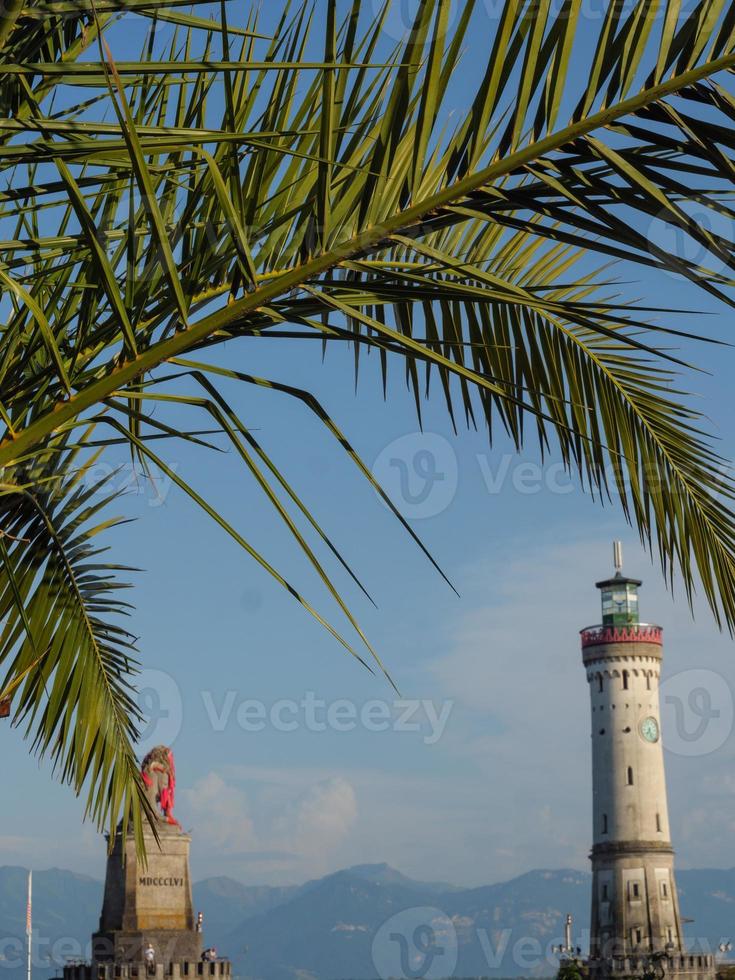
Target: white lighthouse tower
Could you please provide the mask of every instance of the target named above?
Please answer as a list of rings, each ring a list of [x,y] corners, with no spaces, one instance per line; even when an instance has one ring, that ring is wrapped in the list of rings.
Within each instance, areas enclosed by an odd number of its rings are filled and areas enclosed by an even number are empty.
[[[581,631],[583,660],[590,688],[592,729],[593,823],[590,970],[600,980],[607,977],[640,977],[649,970],[668,977],[682,975],[708,980],[714,977],[713,956],[687,953],[683,944],[669,824],[659,705],[659,682],[662,658],[662,628],[639,621],[638,590],[642,582],[623,576],[621,545],[615,542],[615,576],[596,584],[602,595],[602,623]]]

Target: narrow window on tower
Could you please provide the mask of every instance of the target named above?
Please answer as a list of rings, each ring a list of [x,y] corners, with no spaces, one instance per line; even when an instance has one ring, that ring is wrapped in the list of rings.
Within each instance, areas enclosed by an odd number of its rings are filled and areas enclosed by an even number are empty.
[[[626,669],[622,673],[622,681],[624,690],[628,690],[629,686],[629,673]]]
[[[647,690],[651,691],[651,677],[650,673],[646,673],[646,682]]]
[[[642,933],[641,929],[636,929],[635,932],[635,940],[637,945],[640,945],[642,941]]]
[[[628,766],[627,773],[627,785],[633,785],[634,783],[633,768]]]
[[[662,832],[661,818],[659,813],[657,813],[656,816],[656,829],[658,833]]]
[[[603,691],[603,676],[601,673],[597,675],[598,686],[598,690],[601,694]]]
[[[602,897],[603,901],[607,901],[609,897],[608,890],[608,886],[607,884],[603,884],[602,889]]]
[[[607,814],[602,814],[602,834],[608,834],[608,818]]]
[[[669,927],[668,930],[668,940],[669,942],[673,942],[673,931],[671,927]]]
[[[667,883],[662,881],[661,886],[661,892],[662,896],[664,899],[668,898],[668,890]]]

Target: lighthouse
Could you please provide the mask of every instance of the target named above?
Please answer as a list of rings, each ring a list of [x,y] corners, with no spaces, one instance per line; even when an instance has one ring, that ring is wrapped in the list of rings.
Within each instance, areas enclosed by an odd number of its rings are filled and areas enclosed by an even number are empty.
[[[592,890],[589,967],[595,978],[642,976],[646,971],[710,980],[715,976],[712,955],[687,953],[683,943],[668,812],[659,699],[659,684],[663,651],[661,626],[640,622],[638,592],[642,582],[622,574],[622,545],[614,543],[615,575],[596,584],[601,596],[601,623],[581,630],[582,655],[590,691],[593,792]]]

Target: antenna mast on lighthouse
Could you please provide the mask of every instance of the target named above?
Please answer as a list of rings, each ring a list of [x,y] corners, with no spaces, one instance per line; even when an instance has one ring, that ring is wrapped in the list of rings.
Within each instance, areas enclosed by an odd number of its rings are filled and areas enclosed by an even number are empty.
[[[614,558],[614,565],[616,573],[620,574],[622,572],[623,562],[623,546],[621,541],[617,540],[613,542]]]

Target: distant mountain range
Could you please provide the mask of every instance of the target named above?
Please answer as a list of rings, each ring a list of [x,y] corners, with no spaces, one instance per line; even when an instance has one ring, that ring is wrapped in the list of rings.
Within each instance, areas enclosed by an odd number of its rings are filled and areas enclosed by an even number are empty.
[[[575,941],[584,947],[589,913],[590,874],[571,870],[533,871],[503,883],[465,890],[446,883],[414,881],[385,864],[353,867],[296,887],[247,886],[227,877],[208,878],[194,885],[194,907],[204,913],[205,941],[233,960],[235,975],[260,980],[372,980],[377,977],[498,977],[540,976],[553,974],[556,962],[549,947],[561,940],[565,914],[571,912],[575,923]],[[62,869],[34,873],[35,978],[47,977],[68,958],[85,957],[90,934],[96,928],[102,897],[102,883]],[[723,938],[735,937],[735,871],[685,870],[677,872],[682,915],[697,920],[686,924],[687,935],[714,950]],[[26,871],[15,867],[0,867],[0,980],[23,980]]]

